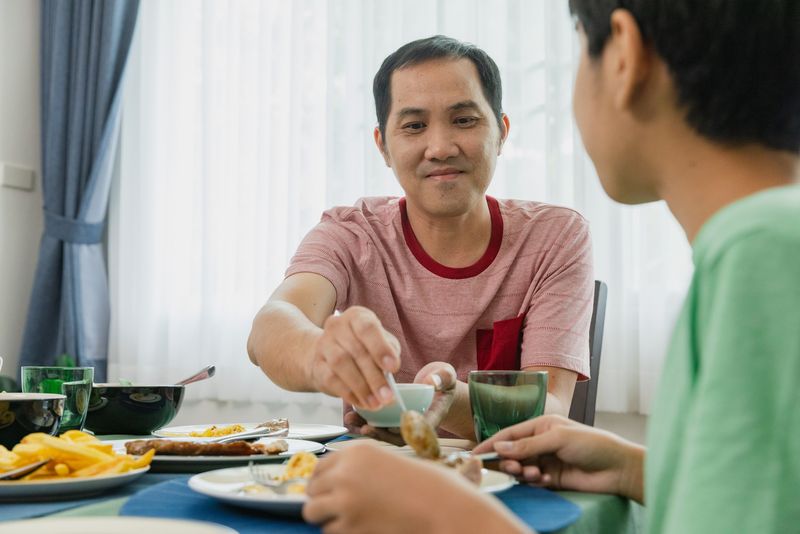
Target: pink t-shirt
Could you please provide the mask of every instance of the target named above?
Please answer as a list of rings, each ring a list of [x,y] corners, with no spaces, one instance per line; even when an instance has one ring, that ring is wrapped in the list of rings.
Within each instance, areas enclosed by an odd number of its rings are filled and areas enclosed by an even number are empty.
[[[401,346],[401,369],[396,375],[398,382],[411,382],[420,368],[432,361],[451,362],[462,381],[472,369],[522,369],[532,366],[553,366],[577,372],[581,381],[589,377],[589,326],[592,309],[593,283],[590,237],[586,220],[574,210],[530,201],[499,200],[486,196],[493,226],[489,245],[483,257],[470,267],[452,268],[437,263],[420,246],[407,219],[404,199],[385,197],[362,198],[352,207],[336,207],[325,212],[320,223],[307,234],[293,257],[286,275],[312,271],[330,280],[337,293],[336,309],[342,311],[356,304],[376,312],[385,329],[397,336]]]

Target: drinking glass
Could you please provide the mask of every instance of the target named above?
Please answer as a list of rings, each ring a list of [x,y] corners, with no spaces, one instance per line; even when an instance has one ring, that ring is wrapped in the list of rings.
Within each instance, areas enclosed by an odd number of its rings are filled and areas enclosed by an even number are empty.
[[[85,422],[93,380],[93,367],[22,366],[21,371],[22,392],[64,394],[66,398],[59,434],[70,430],[81,430]]]
[[[547,392],[548,373],[544,371],[471,371],[468,377],[468,386],[476,436],[479,442],[489,438],[501,429],[541,415],[544,411]]]

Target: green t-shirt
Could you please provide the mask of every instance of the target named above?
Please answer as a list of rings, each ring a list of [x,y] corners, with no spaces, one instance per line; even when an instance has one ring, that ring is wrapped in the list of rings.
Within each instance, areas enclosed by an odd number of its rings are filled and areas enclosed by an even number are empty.
[[[723,208],[704,225],[693,244],[694,276],[670,346],[649,426],[645,492],[649,533],[777,533],[800,532],[800,185],[769,189]]]

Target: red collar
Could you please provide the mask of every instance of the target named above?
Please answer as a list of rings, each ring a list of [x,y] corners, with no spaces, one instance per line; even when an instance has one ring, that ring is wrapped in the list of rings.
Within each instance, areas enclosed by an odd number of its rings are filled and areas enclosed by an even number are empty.
[[[474,264],[464,267],[455,268],[446,266],[439,263],[427,254],[418,241],[414,233],[408,218],[405,197],[399,200],[402,228],[406,244],[419,263],[432,273],[444,278],[453,279],[463,279],[476,276],[484,271],[494,260],[500,249],[503,233],[503,220],[501,215],[498,201],[487,194],[486,199],[490,213],[491,225],[491,235],[489,244],[483,255]]]

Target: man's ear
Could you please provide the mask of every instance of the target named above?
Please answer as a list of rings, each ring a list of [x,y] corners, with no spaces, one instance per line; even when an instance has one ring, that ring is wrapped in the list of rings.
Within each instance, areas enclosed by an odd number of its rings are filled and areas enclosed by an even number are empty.
[[[617,9],[612,12],[610,21],[611,33],[603,55],[609,54],[607,59],[611,61],[610,73],[614,81],[613,88],[614,103],[618,108],[623,109],[631,107],[651,73],[652,65],[652,52],[644,40],[640,29],[636,20],[630,12],[624,9]]]
[[[388,152],[385,147],[381,133],[379,127],[375,127],[374,132],[374,140],[377,147],[382,156],[387,167],[391,167],[390,158]]]
[[[498,151],[497,156],[501,155],[504,144],[508,136],[510,128],[510,122],[508,116],[502,113],[501,122],[503,126],[500,133]]]

